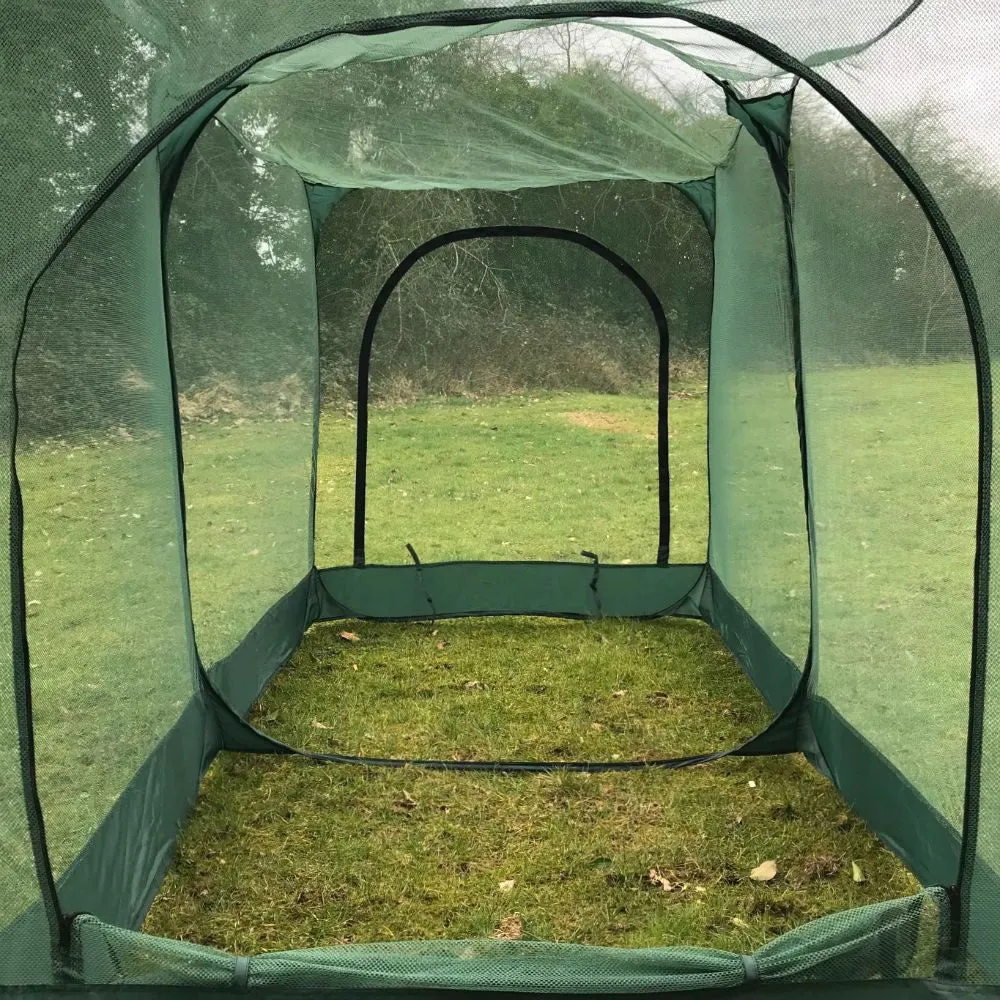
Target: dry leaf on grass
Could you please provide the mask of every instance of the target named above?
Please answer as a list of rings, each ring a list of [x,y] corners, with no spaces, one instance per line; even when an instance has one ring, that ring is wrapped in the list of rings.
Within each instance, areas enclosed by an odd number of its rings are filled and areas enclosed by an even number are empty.
[[[776,876],[778,871],[776,861],[772,860],[766,860],[759,865],[750,872],[750,878],[759,882],[765,882],[773,880]]]
[[[499,882],[498,887],[499,891],[505,893],[512,892],[516,883],[514,879],[507,879]]]
[[[311,724],[313,728],[324,730],[328,730],[332,728],[332,727],[320,721],[314,719]]]
[[[860,866],[857,862],[852,861],[852,878],[855,883],[861,883],[867,880]]]
[[[448,646],[447,642],[443,640],[439,640],[436,645],[437,650],[443,650]]]
[[[519,914],[514,914],[503,917],[494,933],[494,937],[503,940],[521,940],[523,932],[523,924]]]
[[[482,688],[482,684],[477,680],[469,680],[463,685],[466,690],[474,690]]]
[[[404,790],[400,799],[398,799],[394,802],[394,806],[405,811],[410,811],[416,808],[418,804],[416,800],[412,797],[410,793]]]
[[[357,633],[346,631],[341,631],[339,634],[339,638],[351,642],[359,642],[361,637]]]
[[[672,883],[669,879],[662,871],[657,868],[651,868],[648,873],[648,880],[652,885],[657,886],[667,893],[679,887]]]

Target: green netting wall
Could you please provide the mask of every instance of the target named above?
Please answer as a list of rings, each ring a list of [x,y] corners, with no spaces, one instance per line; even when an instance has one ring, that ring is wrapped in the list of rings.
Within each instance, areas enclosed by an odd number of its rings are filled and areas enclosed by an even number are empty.
[[[85,982],[97,984],[196,984],[203,989],[242,985],[254,989],[302,988],[325,989],[462,989],[557,993],[637,993],[732,987],[758,981],[814,982],[823,980],[856,981],[876,977],[913,977],[930,975],[947,913],[945,893],[934,891],[817,920],[780,937],[746,957],[721,951],[684,947],[649,949],[616,949],[541,942],[484,940],[395,943],[324,948],[263,955],[242,960],[210,948],[158,939],[104,925],[89,916],[74,921],[74,953]]]
[[[487,72],[468,75],[468,59],[425,56],[451,36],[420,27],[396,35],[343,37],[248,70],[264,87],[235,100],[222,118],[253,152],[242,152],[213,124],[177,192],[177,375],[190,458],[192,573],[196,622],[207,662],[223,658],[310,563],[308,472],[312,414],[299,389],[316,375],[309,208],[292,166],[322,184],[512,188],[608,178],[669,182],[708,176],[735,132],[713,109],[700,127],[685,108],[652,107],[647,74],[635,94],[582,64],[533,94],[490,90],[514,62],[537,57],[527,30],[528,48],[462,33]],[[942,882],[957,877],[957,829],[964,820],[976,867],[961,881],[981,976],[1000,982],[992,952],[1000,909],[996,686],[992,642],[972,649],[972,558],[987,566],[988,538],[975,551],[977,386],[960,302],[936,237],[909,192],[834,115],[812,113],[804,84],[795,126],[795,218],[818,567],[817,677],[813,719],[822,759],[840,783],[858,789],[868,760],[882,769],[871,784],[893,811],[901,787],[927,812],[900,810],[899,851],[928,854]],[[17,373],[20,420],[16,457],[25,495],[25,590],[41,795],[64,906],[134,925],[150,895],[200,766],[205,735],[190,618],[161,269],[158,168],[149,157],[103,203],[43,277],[32,298]],[[0,354],[13,356],[26,295],[67,223],[125,153],[215,76],[312,31],[334,31],[357,13],[328,3],[242,4],[83,2],[70,6],[15,3],[6,9],[0,66],[4,188],[0,207]],[[719,175],[718,272],[742,275],[715,298],[720,352],[713,357],[712,419],[731,432],[713,444],[713,560],[723,581],[797,663],[803,658],[806,590],[787,346],[789,294],[764,158],[745,141]],[[838,14],[816,3],[779,16],[766,4],[722,0],[710,12],[762,32],[841,86],[910,156],[956,231],[981,297],[989,348],[1000,326],[995,258],[996,210],[992,9],[880,3]],[[653,980],[600,965],[613,982],[673,988],[659,973],[694,966],[699,985],[771,977],[929,976],[940,922],[909,900],[837,919],[753,960],[660,952]],[[0,982],[46,982],[51,962],[20,782],[12,682],[0,681],[0,931],[15,926],[0,952]],[[414,969],[367,955],[353,965],[340,953],[244,962],[206,952],[204,984],[330,983],[397,985],[443,982],[467,954],[429,950]],[[95,982],[194,981],[204,964],[185,946],[136,938],[85,919],[78,940]],[[643,54],[671,52],[726,79],[778,77],[770,62],[674,20],[636,26]],[[223,439],[251,428],[258,439],[290,440],[277,470],[235,468]],[[964,787],[969,662],[977,651],[983,684],[973,686],[972,783]],[[766,224],[742,226],[722,212],[744,195]],[[563,985],[559,950],[526,987]],[[462,983],[510,975],[506,954]],[[611,25],[580,27],[599,54]],[[677,519],[702,516],[694,486]],[[736,399],[756,410],[759,427],[738,420]],[[857,169],[831,169],[831,142]],[[444,117],[422,114],[427,94],[439,96]],[[303,111],[299,132],[270,111]],[[910,17],[868,50],[865,46],[907,12]],[[758,583],[769,571],[782,582],[764,595]],[[339,90],[326,71],[349,62]],[[336,110],[322,124],[308,118],[314,107]],[[452,121],[455,144],[440,142],[441,124]],[[573,976],[595,969],[575,953]],[[569,119],[587,124],[586,135],[566,132]],[[420,163],[405,155],[410,142],[424,149]],[[235,336],[245,357],[224,356]],[[520,156],[496,157],[517,140]],[[401,13],[431,9],[418,0]]]
[[[634,285],[591,251],[559,240],[525,237],[455,243],[420,260],[391,295],[374,332],[369,415],[368,562],[406,563],[408,541],[426,561],[461,558],[580,560],[580,549],[592,549],[607,561],[655,562],[657,553],[657,376],[659,337],[648,305]],[[647,280],[668,313],[671,395],[683,398],[670,437],[703,432],[704,382],[712,282],[711,241],[703,219],[689,197],[665,183],[615,182],[515,191],[357,191],[336,203],[319,236],[318,269],[323,409],[317,491],[317,561],[320,566],[350,563],[353,510],[356,374],[362,332],[372,302],[396,265],[422,242],[449,231],[484,225],[542,225],[584,233],[626,260]],[[704,558],[707,509],[704,463],[676,464],[671,475],[671,561],[696,563]],[[432,422],[440,434],[454,434],[468,471],[461,482],[445,482],[414,446],[413,420]],[[517,455],[517,410],[529,409],[553,431],[548,440],[572,471],[573,481],[546,483],[547,454]],[[480,501],[496,508],[491,538],[479,538],[462,529],[463,507]],[[641,494],[646,506],[629,514],[630,530],[641,534],[625,551],[611,539],[623,529],[621,497]],[[442,526],[454,539],[441,548]]]
[[[813,483],[819,581],[818,693],[902,772],[958,830],[962,820],[968,675],[971,656],[972,570],[975,544],[977,415],[975,373],[959,295],[936,239],[914,198],[860,137],[803,93],[799,95],[793,151],[795,170],[795,230],[800,282],[806,405]],[[832,129],[854,169],[847,175],[830,167],[831,138],[822,129]],[[860,226],[856,220],[872,215],[892,220],[891,226]]]
[[[781,196],[764,150],[744,131],[728,163],[717,171],[716,275],[709,377],[710,492],[711,506],[710,563],[724,585],[796,665],[803,666],[809,641],[810,583],[800,444],[796,420],[791,301]]]
[[[994,427],[997,374],[996,359],[1000,333],[1000,283],[996,266],[996,236],[1000,222],[996,169],[1000,146],[993,123],[1000,94],[995,74],[970,69],[993,62],[996,36],[993,31],[966,30],[943,34],[932,11],[920,9],[881,44],[879,51],[860,57],[850,72],[839,66],[828,67],[829,79],[863,107],[909,159],[936,198],[955,236],[975,287],[985,335],[981,386]],[[1000,921],[1000,775],[996,763],[999,748],[996,622],[1000,621],[996,571],[997,519],[995,514],[981,555],[989,567],[988,632],[982,632],[982,697],[976,713],[983,724],[972,732],[974,766],[970,833],[977,834],[975,858],[970,856],[966,900],[970,910],[970,944],[980,967],[970,973],[994,983],[1000,981],[995,945]],[[909,100],[901,107],[880,84],[895,66],[908,65]],[[995,513],[998,471],[995,444],[992,450],[992,508]],[[993,12],[973,6],[967,16],[992,24]],[[945,67],[960,65],[970,68],[952,77]]]
[[[19,424],[17,457],[25,508],[24,552],[28,639],[31,651],[39,785],[56,873],[65,872],[148,756],[178,720],[195,691],[184,565],[173,406],[162,300],[158,177],[155,161],[147,160],[105,204],[48,271],[33,296],[18,361]]]
[[[306,575],[311,567],[311,485],[317,354],[316,296],[313,274],[313,233],[303,184],[293,170],[253,159],[219,124],[209,124],[191,150],[172,202],[165,251],[171,327],[183,445],[188,560],[195,631],[201,660],[209,668],[230,654],[265,613]]]

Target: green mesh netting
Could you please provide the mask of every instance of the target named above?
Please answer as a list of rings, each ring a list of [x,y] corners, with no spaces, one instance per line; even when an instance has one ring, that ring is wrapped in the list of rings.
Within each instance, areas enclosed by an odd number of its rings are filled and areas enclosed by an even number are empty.
[[[632,950],[525,941],[478,940],[398,943],[334,947],[263,955],[241,960],[209,948],[162,939],[110,927],[87,915],[74,921],[74,951],[82,981],[89,984],[165,984],[185,982],[208,988],[243,984],[253,988],[372,989],[432,988],[554,992],[615,993],[668,991],[733,986],[752,981],[862,980],[882,976],[931,975],[947,903],[945,893],[935,890],[912,897],[868,906],[811,922],[768,943],[748,957],[715,950],[681,947]]]
[[[793,154],[795,169],[795,231],[801,294],[805,393],[817,537],[819,621],[818,691],[909,778],[956,827],[961,823],[971,635],[972,571],[975,543],[977,414],[972,350],[958,292],[933,232],[911,196],[854,131],[833,119],[804,91],[798,95]],[[854,221],[867,215],[892,220],[891,225],[860,226]],[[832,167],[832,150],[851,171]]]
[[[255,162],[218,124],[208,126],[194,146],[174,196],[166,245],[167,277],[170,289],[171,333],[184,446],[187,547],[195,632],[202,661],[208,668],[229,654],[271,606],[305,576],[311,566],[310,519],[317,330],[312,229],[303,184],[291,169]]]
[[[710,448],[709,456],[711,516],[710,561],[724,584],[797,666],[803,666],[809,639],[810,591],[808,553],[799,436],[796,420],[791,304],[781,198],[765,153],[744,131],[730,163],[717,173],[716,275],[709,390]]]
[[[957,826],[962,818],[975,490],[975,384],[962,312],[935,238],[906,190],[824,111],[818,125],[801,116],[795,180],[810,442],[814,451],[819,574],[818,692]],[[18,372],[21,424],[17,459],[26,494],[25,583],[42,795],[56,870],[67,871],[181,716],[195,689],[163,313],[156,167],[149,158],[109,198],[42,279],[31,300]],[[247,70],[248,88],[221,116],[253,153],[277,162],[284,172],[250,158],[244,217],[306,245],[306,197],[278,195],[268,184],[292,167],[325,184],[507,189],[613,178],[669,180],[706,177],[726,157],[734,129],[683,73],[663,74],[664,58],[743,83],[748,94],[766,93],[787,82],[767,59],[677,20],[611,22],[549,25],[508,35],[435,29],[337,39]],[[0,55],[0,111],[5,123],[0,204],[0,354],[14,356],[27,294],[69,220],[134,145],[216,76],[312,32],[331,31],[355,20],[431,10],[423,0],[388,9],[254,1],[230,10],[201,1],[16,3],[5,8]],[[721,0],[710,13],[763,34],[843,89],[912,158],[958,234],[980,293],[991,348],[1000,322],[997,270],[992,9],[876,1],[859,10],[809,3],[778,12],[770,3]],[[782,539],[743,548],[716,533],[712,551],[726,580],[796,660],[803,643],[801,534],[784,457],[794,459],[779,285],[772,300],[718,301],[725,330],[753,329],[756,352],[734,332],[720,359],[738,397],[746,388],[737,378],[767,365],[773,394],[755,377],[749,401],[774,435],[763,442],[714,396],[733,438],[716,449],[726,480],[772,498]],[[0,928],[27,913],[31,954],[3,940],[0,980],[42,982],[50,975],[21,793],[11,683],[0,682]],[[202,626],[208,659],[231,649],[309,548],[262,519],[245,551],[223,461],[190,466],[192,479],[222,490],[220,510],[223,559],[206,567],[256,599],[218,628]],[[978,862],[969,895],[972,942],[987,965],[1000,910],[994,681],[990,674]],[[816,975],[927,973],[906,962],[913,923],[907,909],[897,938],[879,931],[870,966],[844,943],[846,967],[822,962],[823,939],[798,938]],[[134,911],[159,870],[163,845],[143,842],[146,824],[177,819],[150,779],[131,851],[102,854],[119,876],[127,868]],[[768,270],[746,248],[773,237],[773,203],[758,219],[720,220],[718,261],[767,294]],[[255,378],[301,373],[258,328]],[[301,509],[305,436],[298,433],[285,458],[298,470],[276,491]],[[712,527],[740,523],[747,540],[768,520],[723,499]],[[265,553],[259,539],[271,541],[275,579],[246,581],[238,566]],[[241,246],[248,272],[279,251],[266,241]],[[726,448],[741,439],[772,458],[753,484],[753,452]],[[305,344],[309,308],[296,298],[293,340]],[[721,171],[720,199],[742,183],[738,163]],[[203,262],[225,281],[239,268],[236,256]],[[773,570],[787,590],[758,595],[760,575]],[[188,344],[211,350],[214,334],[191,325]],[[235,279],[220,300],[237,316],[243,307]],[[183,780],[194,782],[201,750],[192,745]],[[662,11],[705,13],[695,1]],[[216,612],[195,594],[195,614]],[[852,940],[852,916],[837,925]],[[732,207],[749,215],[753,197]],[[741,229],[743,256],[730,242]]]
[[[318,68],[245,89],[226,106],[220,117],[257,154],[295,168],[309,181],[340,187],[440,188],[516,188],[598,179],[680,180],[705,177],[725,155],[737,125],[722,113],[717,88],[702,74],[690,69],[660,82],[656,69],[660,53],[632,37],[592,25],[575,24],[522,30],[454,45],[455,29],[412,29],[381,41],[366,40],[363,60],[341,65],[359,53],[357,39],[339,37],[306,49],[299,58]]]
[[[17,364],[19,411],[17,458],[25,509],[24,558],[39,784],[55,870],[63,874],[111,809],[140,766],[175,723],[195,692],[186,591],[170,373],[165,332],[160,261],[158,177],[155,161],[149,159],[109,199],[45,275],[33,296]]]

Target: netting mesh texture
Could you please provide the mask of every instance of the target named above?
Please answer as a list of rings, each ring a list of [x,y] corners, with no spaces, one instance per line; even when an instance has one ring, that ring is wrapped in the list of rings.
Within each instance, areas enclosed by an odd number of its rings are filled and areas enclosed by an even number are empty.
[[[208,668],[231,652],[269,608],[302,579],[311,567],[310,522],[314,406],[316,390],[317,336],[312,227],[303,183],[291,168],[268,165],[249,156],[220,125],[209,125],[193,148],[173,199],[165,255],[170,301],[171,334],[183,439],[188,561],[195,632],[202,661]]]
[[[25,508],[24,562],[39,782],[54,867],[61,874],[85,844],[145,759],[182,713],[194,691],[183,560],[172,398],[162,302],[159,224],[159,184],[154,162],[148,160],[106,203],[47,272],[32,300],[17,366],[19,400],[18,463]]]
[[[818,691],[909,777],[956,827],[961,823],[972,620],[972,569],[975,545],[977,440],[976,383],[970,340],[957,287],[928,222],[900,181],[855,132],[828,112],[804,89],[799,95],[794,139],[796,248],[800,283],[805,394],[817,539],[819,620]],[[857,225],[865,216],[886,220],[880,227]]]
[[[156,938],[108,926],[86,915],[74,920],[74,953],[83,981],[91,984],[196,983],[204,988],[225,986],[324,988],[463,988],[526,991],[616,993],[737,986],[753,980],[817,981],[932,975],[947,914],[945,893],[935,890],[891,902],[876,904],[811,922],[770,942],[747,958],[726,952],[688,947],[653,949],[617,949],[523,941],[486,940],[396,943],[337,947],[261,955],[243,961],[209,948]]]
[[[945,488],[954,459],[957,481],[972,480],[968,406],[975,393],[952,323],[958,312],[946,281],[939,287],[940,253],[926,231],[913,224],[888,251],[894,267],[875,297],[872,268],[835,265],[854,286],[851,309],[823,286],[822,253],[802,268],[804,317],[810,300],[815,374],[810,397],[818,451],[831,459],[817,481],[817,527],[826,531],[827,590],[820,595],[821,613],[831,619],[819,690],[843,711],[868,691],[864,679],[881,669],[882,652],[872,648],[871,636],[880,636],[909,692],[925,678],[920,666],[967,662],[967,582],[951,588],[946,564],[970,561],[969,543],[948,544],[953,522],[964,530],[973,504],[966,491]],[[127,778],[190,694],[177,545],[176,512],[171,509],[163,364],[135,342],[116,358],[80,348],[82,379],[57,373],[61,352],[47,349],[43,324],[26,338],[21,377],[70,388],[54,404],[41,392],[27,409],[21,444],[25,482],[39,534],[27,540],[29,567],[29,620],[39,696],[38,727],[53,752],[60,747],[59,715],[81,725],[79,700],[115,681],[113,703],[143,708],[137,715],[103,716],[122,743],[112,775],[89,752],[105,738],[86,720],[82,765],[96,783],[68,805],[52,802],[57,866],[64,866],[100,820]],[[313,28],[333,26],[347,14],[324,3],[305,4],[292,14],[260,3],[221,15],[215,5],[161,4],[154,18],[145,6],[87,3],[48,11],[18,4],[7,14],[3,95],[12,129],[0,160],[14,180],[4,204],[0,311],[5,345],[18,326],[21,298],[60,226],[120,155],[176,102],[232,62]],[[905,731],[930,721],[938,747],[961,742],[964,722],[957,684],[945,684],[927,702],[884,698],[893,723],[880,734],[882,719],[863,711],[852,719],[954,818],[959,814],[960,766],[933,761],[930,749],[914,751]],[[892,58],[956,44],[941,11],[923,10],[882,47],[827,72],[902,142],[910,129],[885,97],[899,77]],[[938,149],[909,150],[934,184],[968,249],[993,333],[998,323],[992,188],[980,171],[970,187],[941,171]],[[121,193],[119,207],[127,223],[81,252],[84,272],[103,255],[123,280],[98,280],[78,292],[111,344],[127,326],[139,332],[149,320],[140,301],[128,301],[132,257],[143,260],[139,281],[156,285],[148,247],[126,245],[137,228]],[[724,3],[714,11],[760,28],[798,55],[863,41],[889,24],[901,5],[878,3],[848,17],[822,17],[810,6],[776,24],[768,4]],[[100,580],[100,610],[80,609],[83,627],[68,609],[81,606],[76,593],[61,599],[71,574],[47,571],[40,562],[65,542],[103,548],[114,568]],[[809,149],[799,158],[799,227],[809,255],[809,230],[858,249],[855,260],[887,264],[878,248],[859,246],[858,233],[830,230],[815,187],[810,197]],[[893,486],[887,447],[914,442],[913,430],[929,425],[928,405],[944,425],[961,422],[945,448],[934,449],[925,434],[917,444],[918,490]],[[980,926],[994,920],[997,896],[990,878],[999,837],[992,821],[995,777],[988,769],[975,909]],[[15,901],[33,898],[18,791],[9,800],[2,844],[14,862],[4,868]],[[867,408],[881,412],[885,441],[870,441],[859,469],[820,423],[838,416],[848,425]],[[66,705],[44,678],[46,662],[72,663],[81,645],[99,665]],[[48,423],[61,427],[70,406],[85,410],[96,386],[100,418],[72,420],[101,443],[53,447]],[[125,572],[162,566],[155,610],[139,595],[138,610],[124,607]],[[16,749],[5,684],[0,690],[1,787],[13,789]],[[58,301],[75,277],[56,268],[32,304],[34,311],[78,309]],[[936,539],[934,545],[917,553],[926,565],[941,560],[940,580],[897,557],[919,531]],[[990,105],[977,92],[962,116],[966,131],[988,136],[981,109]],[[105,434],[142,454],[115,468]],[[84,477],[69,468],[89,448],[104,467]],[[971,32],[980,39],[963,63],[983,63],[990,32]],[[903,291],[918,271],[931,298],[908,297]],[[43,756],[42,793],[66,779],[65,763],[47,778]],[[888,571],[904,567],[899,594],[884,592]],[[101,533],[112,516],[147,524]],[[913,517],[875,491],[910,498]],[[905,621],[920,620],[915,643],[904,634],[904,610],[913,602]],[[837,552],[841,540],[857,543],[861,562]],[[50,475],[39,457],[48,447],[61,468]],[[905,202],[904,193],[876,176],[874,184]],[[116,624],[102,635],[85,629],[102,619]],[[161,543],[175,562],[148,559]],[[993,139],[967,159],[982,164]],[[901,382],[889,413],[886,387]],[[98,591],[92,559],[87,592]],[[918,383],[933,368],[935,381],[929,389]],[[132,194],[151,180],[139,171]],[[856,503],[853,512],[837,509],[845,497]],[[173,652],[164,659],[157,645],[162,638]],[[47,518],[60,518],[60,531],[45,527]],[[851,611],[837,625],[839,603]],[[871,554],[873,525],[881,548]],[[124,677],[126,662],[143,667]],[[935,504],[947,493],[947,511]]]
[[[710,422],[711,564],[726,587],[794,663],[803,666],[809,641],[810,585],[800,443],[796,420],[791,302],[782,207],[774,175],[763,151],[745,131],[730,162],[717,173],[716,281],[712,323],[709,417]]]
[[[457,242],[426,255],[401,279],[376,324],[371,355],[367,497],[369,562],[405,563],[407,541],[428,561],[458,558],[579,560],[580,549],[589,548],[608,561],[654,562],[657,549],[657,403],[659,335],[648,302],[630,281],[590,250],[558,239],[514,236]],[[628,261],[650,285],[668,313],[672,395],[679,398],[674,440],[687,435],[671,476],[672,561],[700,561],[705,552],[704,369],[712,270],[708,232],[695,206],[674,187],[637,183],[606,183],[513,192],[357,192],[338,202],[320,236],[318,263],[323,393],[317,515],[317,561],[321,566],[349,563],[357,367],[365,321],[378,291],[401,259],[432,236],[476,226],[541,225],[584,233]],[[470,505],[491,509],[489,537],[472,529]],[[639,534],[621,545],[622,531]]]

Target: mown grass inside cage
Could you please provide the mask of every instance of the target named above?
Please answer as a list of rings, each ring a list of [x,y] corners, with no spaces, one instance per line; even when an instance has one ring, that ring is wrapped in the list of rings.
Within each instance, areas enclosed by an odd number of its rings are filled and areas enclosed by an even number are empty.
[[[212,767],[177,858],[145,924],[146,931],[250,953],[340,942],[502,936],[625,946],[697,944],[745,952],[815,916],[915,891],[914,879],[850,812],[831,786],[798,757],[732,760],[678,772],[651,770],[620,774],[547,773],[516,776],[311,764],[304,760],[226,754]],[[317,627],[256,708],[253,721],[299,746],[355,752],[530,753],[632,758],[658,748],[678,752],[727,746],[765,722],[769,714],[729,655],[705,626],[690,622],[588,623],[509,619],[400,624],[350,623]]]
[[[916,891],[916,880],[849,810],[834,789],[799,757],[731,759],[683,771],[646,770],[621,774],[550,773],[515,776],[312,764],[302,759],[224,754],[212,768],[145,930],[246,953],[344,942],[496,936],[627,946],[695,944],[745,952],[817,916]],[[316,626],[253,711],[253,723],[296,746],[351,754],[536,759],[649,759],[734,746],[765,724],[771,714],[728,652],[707,626],[683,620],[570,622],[524,618],[406,623],[342,622]],[[370,475],[371,543],[381,554],[429,516],[440,529],[429,556],[503,557],[504,540],[514,540],[515,556],[569,557],[599,526],[635,524],[618,556],[647,543],[649,517],[623,518],[617,507],[653,514],[654,498],[646,488],[655,447],[648,434],[649,399],[560,394],[528,399],[426,403],[374,412]],[[697,500],[704,495],[704,400],[696,394],[674,400],[677,551],[701,559],[705,527]],[[340,563],[349,524],[353,420],[327,413],[321,438],[318,561]],[[540,498],[536,509],[565,514],[556,502],[586,454],[602,456],[605,488],[577,519],[538,537],[522,497]],[[391,538],[376,519],[391,509],[402,525]],[[489,506],[496,492],[521,500]],[[760,461],[768,469],[767,441],[760,442]],[[775,587],[774,602],[793,600]]]

